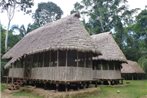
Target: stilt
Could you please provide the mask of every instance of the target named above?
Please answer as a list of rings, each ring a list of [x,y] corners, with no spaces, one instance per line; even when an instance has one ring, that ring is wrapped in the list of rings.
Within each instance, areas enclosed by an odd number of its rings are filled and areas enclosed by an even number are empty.
[[[95,83],[95,87],[97,87],[97,80]]]
[[[54,84],[56,85],[56,92],[58,92],[59,84],[58,83]]]
[[[65,90],[67,93],[68,89],[68,85],[69,84],[65,83]]]

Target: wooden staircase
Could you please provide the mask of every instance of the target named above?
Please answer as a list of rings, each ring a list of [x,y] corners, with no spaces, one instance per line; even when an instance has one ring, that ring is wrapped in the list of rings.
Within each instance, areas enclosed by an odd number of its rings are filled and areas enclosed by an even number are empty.
[[[8,89],[11,90],[17,90],[26,82],[23,80],[17,79],[19,80],[17,80],[12,84],[8,86]]]

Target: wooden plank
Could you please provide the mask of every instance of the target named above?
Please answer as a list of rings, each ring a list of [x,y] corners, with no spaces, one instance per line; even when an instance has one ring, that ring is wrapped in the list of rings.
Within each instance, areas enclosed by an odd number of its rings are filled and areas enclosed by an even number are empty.
[[[91,68],[85,68],[77,67],[73,67],[59,66],[61,67],[56,68],[58,67],[50,67],[34,68],[32,70],[32,77],[30,78],[35,79],[42,79],[49,80],[64,81],[81,81],[88,80],[92,80],[93,77],[92,74],[93,76],[92,72],[93,72]]]

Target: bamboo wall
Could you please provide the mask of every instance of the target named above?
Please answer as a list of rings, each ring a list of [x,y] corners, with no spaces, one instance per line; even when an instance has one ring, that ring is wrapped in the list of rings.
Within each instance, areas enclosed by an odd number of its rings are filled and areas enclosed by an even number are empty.
[[[91,80],[93,79],[92,75],[93,76],[92,68],[88,68],[76,67],[42,67],[38,68],[32,68],[31,78],[34,79],[43,79],[48,80],[63,81],[80,81],[87,80]]]
[[[93,78],[96,79],[121,79],[121,74],[120,70],[93,70]]]
[[[24,77],[24,68],[10,68],[9,71],[9,76],[8,74],[9,77],[22,78]]]

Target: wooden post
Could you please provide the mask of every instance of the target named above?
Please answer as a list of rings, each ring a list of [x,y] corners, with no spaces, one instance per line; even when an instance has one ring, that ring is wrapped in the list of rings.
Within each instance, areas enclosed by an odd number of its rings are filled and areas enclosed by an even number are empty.
[[[12,75],[12,85],[14,82],[14,76],[13,78],[14,74],[14,69],[13,71],[14,65],[12,63],[12,72],[13,70]]]
[[[86,53],[84,56],[84,68],[86,68]]]
[[[69,84],[65,83],[65,90],[67,93],[68,89],[68,85]]]
[[[32,68],[34,64],[33,59],[34,59],[34,55],[32,53],[31,60],[31,64],[30,68],[32,69]]]
[[[116,70],[115,66],[115,62],[114,65],[114,70]]]
[[[109,66],[108,62],[107,61],[108,71],[110,69]]]
[[[101,69],[102,70],[103,70],[102,61],[100,61]]]
[[[57,50],[57,67],[59,67],[59,50]]]
[[[78,50],[77,52],[77,63],[76,70],[76,74],[75,78],[77,81],[78,71],[79,62],[78,58],[79,60],[78,54]]]
[[[42,56],[43,60],[42,63],[43,61],[42,66],[43,68],[44,66],[44,57],[45,53],[43,52],[42,51],[43,58]]]
[[[90,65],[90,69],[92,66],[92,54],[90,52],[90,63],[91,61]]]
[[[50,65],[51,63],[51,51],[49,51],[49,66],[52,66]]]
[[[79,65],[79,61],[78,58],[79,60],[78,55],[78,50],[77,52],[77,68]]]
[[[38,66],[36,67],[39,67],[39,54],[38,52],[37,59],[37,64]]]
[[[68,65],[68,51],[66,51],[66,68]]]

